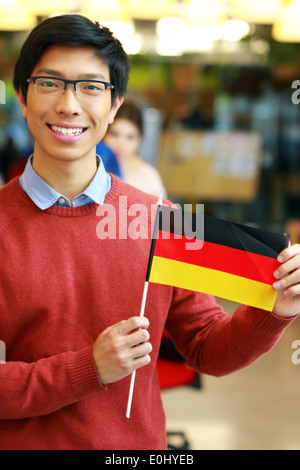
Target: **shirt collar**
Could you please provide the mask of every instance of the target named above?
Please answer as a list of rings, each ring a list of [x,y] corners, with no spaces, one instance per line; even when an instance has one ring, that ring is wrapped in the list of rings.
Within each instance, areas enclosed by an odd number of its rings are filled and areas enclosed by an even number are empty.
[[[47,209],[53,205],[71,206],[70,201],[63,195],[59,193],[54,189],[43,179],[35,171],[32,166],[33,155],[31,155],[28,160],[24,171],[19,180],[21,187],[38,207],[43,210]],[[109,191],[111,187],[111,178],[105,169],[102,160],[97,156],[99,163],[98,169],[93,179],[86,189],[80,194],[73,199],[73,206],[80,206],[92,202],[102,205],[106,195]],[[61,204],[62,199],[66,203]]]

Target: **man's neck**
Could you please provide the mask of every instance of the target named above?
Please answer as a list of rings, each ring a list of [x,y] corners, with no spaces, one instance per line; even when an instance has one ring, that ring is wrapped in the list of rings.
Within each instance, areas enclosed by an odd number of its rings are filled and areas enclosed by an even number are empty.
[[[84,191],[93,179],[97,171],[97,164],[96,153],[95,158],[91,158],[82,160],[68,161],[47,161],[40,158],[34,154],[32,165],[37,174],[47,182],[51,187],[64,196],[71,202],[72,202],[74,198]]]

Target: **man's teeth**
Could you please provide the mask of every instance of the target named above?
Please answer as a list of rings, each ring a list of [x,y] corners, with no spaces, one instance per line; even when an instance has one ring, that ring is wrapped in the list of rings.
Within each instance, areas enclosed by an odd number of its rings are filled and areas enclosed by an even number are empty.
[[[77,135],[81,134],[84,130],[84,128],[66,128],[55,126],[50,126],[53,131],[59,134],[68,136]]]

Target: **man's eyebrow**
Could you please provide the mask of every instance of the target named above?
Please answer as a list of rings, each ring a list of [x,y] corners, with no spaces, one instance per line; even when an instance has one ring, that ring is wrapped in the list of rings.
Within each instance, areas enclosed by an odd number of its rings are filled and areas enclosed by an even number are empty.
[[[38,74],[46,74],[50,76],[54,75],[52,76],[62,77],[63,74],[58,71],[51,69],[41,68],[35,73]]]
[[[100,73],[84,73],[79,75],[78,79],[102,80],[107,81],[106,77]],[[40,68],[36,73],[37,74],[46,74],[50,76],[54,76],[59,78],[63,78],[63,73],[60,72],[56,70],[44,68]]]
[[[79,76],[83,79],[93,79],[98,80],[96,79],[105,80],[107,81],[107,78],[105,77],[100,73],[85,73],[87,74],[82,74]]]

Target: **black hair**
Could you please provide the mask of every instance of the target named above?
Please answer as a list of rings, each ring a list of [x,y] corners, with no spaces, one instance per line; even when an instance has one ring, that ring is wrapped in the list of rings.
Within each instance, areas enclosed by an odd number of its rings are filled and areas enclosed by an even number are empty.
[[[116,115],[115,117],[115,121],[118,119],[124,119],[128,120],[136,126],[142,136],[143,134],[143,122],[142,111],[141,109],[134,101],[126,100],[118,110]]]
[[[30,33],[23,45],[18,59],[15,66],[13,83],[16,91],[21,91],[25,102],[26,103],[28,85],[27,81],[40,58],[47,48],[53,45],[84,46],[89,46],[94,48],[98,56],[104,58],[109,68],[110,74],[110,80],[114,87],[112,91],[112,103],[116,97],[120,97],[124,95],[126,91],[129,73],[129,59],[120,42],[109,29],[81,15],[66,14],[53,17],[47,19],[38,24]]]

